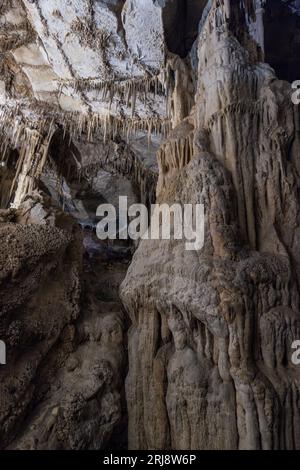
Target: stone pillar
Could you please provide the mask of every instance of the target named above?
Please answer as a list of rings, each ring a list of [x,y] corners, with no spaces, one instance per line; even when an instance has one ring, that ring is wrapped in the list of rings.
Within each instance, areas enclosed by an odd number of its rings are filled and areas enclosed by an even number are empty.
[[[224,0],[224,4],[225,12],[226,17],[229,18],[230,16],[230,0]]]
[[[26,196],[32,192],[36,187],[46,162],[49,146],[55,129],[51,124],[47,137],[44,137],[38,130],[32,129],[26,129],[23,142],[21,147],[18,167],[16,173],[14,181],[12,186],[11,193],[16,189],[13,201],[10,207],[18,208]]]
[[[256,2],[256,23],[257,37],[257,41],[261,48],[263,54],[263,58],[264,60],[265,51],[265,47],[264,26],[264,22],[263,20],[265,11],[263,7],[265,2],[263,1],[265,0],[260,0]]]

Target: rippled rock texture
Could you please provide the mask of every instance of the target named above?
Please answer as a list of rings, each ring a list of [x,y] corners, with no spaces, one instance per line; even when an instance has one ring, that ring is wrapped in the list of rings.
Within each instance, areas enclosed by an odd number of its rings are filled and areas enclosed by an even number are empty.
[[[300,339],[300,216],[299,111],[292,101],[291,81],[299,78],[299,1],[261,0],[110,0],[78,2],[74,0],[5,0],[0,7],[0,97],[1,149],[0,186],[0,336],[7,343],[8,361],[0,370],[0,448],[39,449],[300,449],[300,368],[291,362],[293,340]],[[119,195],[126,195],[131,202],[157,203],[205,204],[205,245],[201,251],[186,251],[185,240],[144,240],[135,245],[100,244],[93,233],[97,201],[115,203]]]
[[[126,383],[129,424],[129,444],[131,448],[150,449],[291,449],[300,447],[299,420],[299,369],[291,363],[292,343],[300,334],[299,297],[299,227],[298,116],[291,102],[291,89],[289,83],[278,80],[269,66],[258,61],[263,51],[259,45],[253,51],[251,38],[244,33],[242,42],[236,40],[241,28],[241,12],[234,2],[214,2],[198,40],[198,77],[196,103],[191,116],[174,130],[159,153],[160,173],[157,197],[160,202],[201,203],[205,204],[206,232],[204,249],[200,252],[187,252],[182,241],[142,241],[134,257],[121,290],[123,300],[132,321],[129,337],[129,372]]]

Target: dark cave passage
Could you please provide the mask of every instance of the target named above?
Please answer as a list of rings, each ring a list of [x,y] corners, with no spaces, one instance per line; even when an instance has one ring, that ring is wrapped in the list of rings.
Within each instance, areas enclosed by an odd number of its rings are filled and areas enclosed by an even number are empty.
[[[188,54],[198,34],[198,26],[204,9],[207,3],[207,0],[165,0],[163,3],[163,17],[164,33],[167,46],[170,52],[175,53],[183,58]]]
[[[269,63],[274,69],[279,79],[286,80],[290,82],[300,79],[300,17],[296,12],[292,10],[291,6],[294,2],[289,1],[284,4],[281,0],[267,0],[264,19],[265,31],[265,62]]]

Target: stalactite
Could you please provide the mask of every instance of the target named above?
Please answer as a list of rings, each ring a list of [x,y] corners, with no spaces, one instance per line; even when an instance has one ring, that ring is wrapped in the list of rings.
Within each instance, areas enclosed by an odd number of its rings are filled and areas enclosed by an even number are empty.
[[[96,113],[90,113],[86,114],[80,113],[63,113],[63,125],[70,136],[71,139],[76,138],[84,133],[86,134],[88,142],[98,135],[98,132],[101,132],[105,141],[107,141],[108,137],[113,139],[119,134],[125,136],[129,140],[131,136],[139,132],[144,132],[149,135],[153,134],[160,134],[166,137],[171,129],[171,124],[169,120],[154,116],[145,119],[131,118],[119,118],[112,115],[103,116]]]
[[[172,121],[173,127],[176,127],[184,118],[188,116],[194,104],[195,84],[193,75],[190,69],[185,62],[185,61],[176,55],[169,53],[165,64],[164,71],[162,74],[162,81],[165,92],[166,100],[166,116]]]
[[[49,147],[52,138],[56,128],[54,119],[41,119],[34,121],[30,121],[21,117],[19,108],[6,108],[0,109],[0,119],[1,145],[0,149],[1,155],[1,162],[7,164],[8,152],[9,148],[19,148],[19,157],[16,168],[14,179],[10,188],[9,199],[15,194],[14,199],[14,205],[18,206],[24,196],[32,191],[35,183],[40,177],[47,159]]]
[[[134,118],[118,117],[111,115],[101,115],[97,113],[63,112],[59,112],[55,109],[44,105],[43,111],[37,108],[33,118],[25,117],[20,107],[13,107],[6,106],[0,107],[0,131],[3,135],[0,148],[0,160],[5,160],[6,151],[9,145],[14,148],[18,147],[19,143],[22,139],[24,128],[38,128],[43,135],[47,134],[55,123],[62,126],[65,136],[68,135],[70,140],[78,138],[84,134],[87,140],[91,141],[95,138],[101,137],[106,141],[110,138],[114,139],[117,135],[126,136],[127,140],[136,133],[141,132],[148,134],[149,140],[152,134],[160,135],[167,137],[171,129],[171,124],[168,119],[157,116],[152,116],[144,119]]]
[[[19,107],[12,108],[4,105],[0,110],[0,133],[1,137],[0,156],[0,161],[6,163],[9,149],[15,148],[19,149],[19,158],[9,196],[11,198],[15,192],[13,205],[18,206],[21,202],[23,197],[32,191],[42,172],[47,159],[50,142],[57,127],[58,123],[62,125],[65,138],[68,134],[70,141],[84,135],[88,141],[101,137],[107,142],[108,138],[113,139],[119,134],[125,136],[129,140],[131,136],[141,131],[148,135],[149,143],[152,134],[163,134],[166,138],[171,129],[170,120],[157,117],[150,117],[146,119],[126,118],[121,119],[110,115],[103,116],[96,113],[85,114],[81,113],[57,113],[49,109],[47,114],[43,115],[36,114],[35,117],[26,118]],[[185,164],[182,156],[187,151],[178,149],[176,156],[178,165]],[[182,143],[180,148],[185,149]],[[144,180],[139,175],[139,180]]]
[[[37,182],[40,178],[48,155],[49,145],[55,131],[55,126],[51,121],[47,135],[45,136],[38,130],[25,128],[25,138],[21,146],[20,155],[15,176],[10,193],[10,197],[15,193],[13,204],[14,207],[18,207],[26,195],[32,192]]]
[[[175,139],[171,139],[161,146],[157,154],[157,158],[158,162],[162,169],[163,173],[167,173],[170,169],[176,169],[180,170],[190,162],[193,157],[193,133],[191,133],[187,136],[182,138]]]
[[[154,75],[147,74],[142,77],[134,78],[128,78],[128,77],[105,80],[98,78],[58,80],[59,86],[59,93],[61,93],[65,87],[72,87],[76,93],[81,92],[86,92],[97,91],[99,100],[108,102],[112,104],[115,98],[125,102],[127,107],[131,107],[133,117],[135,110],[135,106],[137,99],[146,105],[148,96],[151,94],[155,96],[166,96],[165,84],[166,84],[165,78],[158,75]]]

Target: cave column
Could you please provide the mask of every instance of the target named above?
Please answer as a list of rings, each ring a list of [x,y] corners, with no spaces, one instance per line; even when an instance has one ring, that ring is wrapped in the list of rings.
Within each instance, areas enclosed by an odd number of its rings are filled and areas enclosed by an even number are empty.
[[[256,3],[256,20],[257,40],[259,45],[260,45],[262,52],[263,56],[263,60],[264,60],[265,50],[264,27],[264,15],[265,11],[264,7],[265,1],[263,0],[257,0]]]
[[[51,141],[54,131],[54,127],[50,126],[50,129],[46,138],[44,138],[40,132],[34,129],[26,129],[24,142],[21,147],[20,156],[15,178],[11,190],[11,196],[15,188],[16,188],[13,200],[10,207],[18,208],[21,204],[26,196],[32,192],[38,185],[38,181],[40,177],[47,159],[50,141]]]

